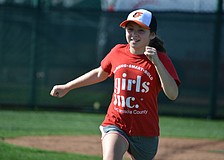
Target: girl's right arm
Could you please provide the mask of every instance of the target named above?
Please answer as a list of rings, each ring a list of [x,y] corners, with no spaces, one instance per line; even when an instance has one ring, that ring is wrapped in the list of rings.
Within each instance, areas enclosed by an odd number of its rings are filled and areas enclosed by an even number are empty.
[[[94,69],[79,77],[63,85],[55,85],[51,91],[50,94],[52,96],[58,97],[62,97],[68,93],[70,91],[74,89],[90,85],[98,83],[103,81],[107,79],[108,77],[108,73],[104,71],[103,70],[101,67],[97,67],[99,68]]]

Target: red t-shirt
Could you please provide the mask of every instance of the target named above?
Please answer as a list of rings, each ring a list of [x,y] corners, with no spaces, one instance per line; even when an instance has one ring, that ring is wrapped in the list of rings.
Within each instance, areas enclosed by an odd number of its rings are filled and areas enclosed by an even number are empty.
[[[108,109],[105,119],[102,124],[102,126],[113,125],[117,126],[124,131],[127,135],[132,136],[159,136],[159,129],[158,106],[157,97],[162,88],[158,75],[154,66],[150,60],[143,54],[141,55],[137,55],[130,53],[128,44],[119,44],[114,47],[106,57],[101,61],[101,66],[103,70],[109,73],[109,76],[114,76],[114,90],[111,102]],[[161,61],[171,75],[176,81],[179,86],[180,81],[172,63],[168,56],[164,53],[160,52],[158,55]]]

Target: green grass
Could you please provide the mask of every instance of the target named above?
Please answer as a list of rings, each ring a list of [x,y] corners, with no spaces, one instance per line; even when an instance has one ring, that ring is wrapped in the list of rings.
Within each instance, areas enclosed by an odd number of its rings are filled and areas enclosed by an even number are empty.
[[[161,136],[164,137],[176,137],[191,138],[210,139],[217,139],[224,140],[224,120],[208,120],[204,119],[184,118],[180,118],[166,117],[162,117],[161,119],[160,117]]]
[[[104,115],[100,114],[88,114],[69,112],[46,112],[20,111],[0,111],[0,135],[1,139],[9,137],[37,135],[99,135],[100,133],[98,127],[104,119]],[[168,117],[161,117],[160,120],[161,133],[161,137],[171,137],[194,138],[198,138],[217,139],[224,140],[224,120],[215,120],[213,121],[202,119],[180,118]],[[45,159],[50,160],[92,160],[96,160],[103,159],[100,157],[88,156],[75,154],[71,154],[60,152],[44,151],[44,150],[28,148],[15,146],[10,144],[6,144],[0,140],[0,160],[41,160]]]
[[[98,127],[103,119],[103,115],[89,114],[71,113],[49,112],[43,112],[21,111],[16,112],[14,111],[0,111],[0,137],[3,139],[9,137],[32,135],[78,135],[85,134],[87,135],[100,134],[98,128]],[[50,160],[99,160],[103,158],[95,156],[90,156],[75,154],[71,154],[60,152],[52,152],[22,147],[6,144],[0,140],[0,160],[41,160],[45,159]]]
[[[0,111],[0,137],[10,137],[30,135],[66,135],[95,134],[99,134],[98,127],[102,121],[104,117],[103,115],[91,114],[72,113],[58,112],[39,112],[25,111],[27,112],[20,111],[16,112],[10,111]]]
[[[19,147],[7,144],[0,142],[0,159],[3,160],[75,160],[73,159],[78,160],[99,160],[102,158],[94,156],[89,156],[76,154],[59,152],[46,151],[38,149],[27,148],[23,147]]]

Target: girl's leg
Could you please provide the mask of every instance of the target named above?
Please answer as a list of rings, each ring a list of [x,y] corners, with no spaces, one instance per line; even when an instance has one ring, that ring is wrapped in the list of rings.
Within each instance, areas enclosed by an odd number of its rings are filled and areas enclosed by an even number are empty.
[[[128,144],[127,140],[123,137],[117,132],[115,131],[111,131],[104,136],[102,140],[103,156],[103,160],[122,160],[123,156],[128,149],[129,144]]]

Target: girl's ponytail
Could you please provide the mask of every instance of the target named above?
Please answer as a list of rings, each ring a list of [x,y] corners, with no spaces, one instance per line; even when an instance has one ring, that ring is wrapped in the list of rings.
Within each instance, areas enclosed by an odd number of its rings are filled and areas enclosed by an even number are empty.
[[[158,37],[156,36],[155,38],[150,41],[149,45],[150,47],[154,47],[157,51],[164,52],[166,52],[166,50],[164,46],[164,42]]]

